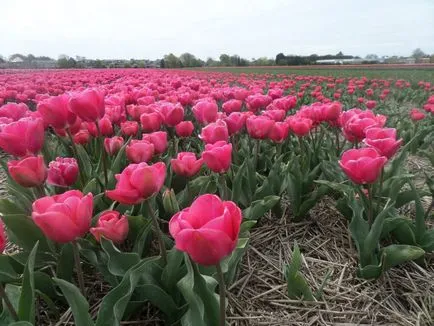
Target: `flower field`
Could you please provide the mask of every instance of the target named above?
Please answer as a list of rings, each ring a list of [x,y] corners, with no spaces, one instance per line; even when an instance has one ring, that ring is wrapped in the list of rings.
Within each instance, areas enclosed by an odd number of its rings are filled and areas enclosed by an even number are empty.
[[[410,79],[314,74],[284,74],[175,70],[110,70],[6,71],[0,75],[0,144],[4,177],[0,211],[0,325],[221,325],[428,325],[434,323],[433,211],[434,179],[434,85],[429,73]]]

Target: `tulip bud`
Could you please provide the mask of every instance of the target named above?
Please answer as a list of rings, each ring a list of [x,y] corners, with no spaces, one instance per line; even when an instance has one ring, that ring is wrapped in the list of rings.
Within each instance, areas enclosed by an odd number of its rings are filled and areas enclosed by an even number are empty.
[[[19,184],[24,187],[34,187],[39,186],[43,184],[46,178],[47,174],[47,170],[43,158],[40,154],[38,157],[33,156],[25,158],[21,160],[14,160],[8,162],[8,169],[11,176],[13,180]]]
[[[163,194],[163,206],[165,210],[166,213],[172,215],[176,213],[180,210],[178,202],[175,193],[173,189],[167,189]]]

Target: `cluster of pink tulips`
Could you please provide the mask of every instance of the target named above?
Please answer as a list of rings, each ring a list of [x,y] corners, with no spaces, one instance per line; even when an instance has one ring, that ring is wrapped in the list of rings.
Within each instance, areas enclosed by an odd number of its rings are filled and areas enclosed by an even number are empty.
[[[75,318],[85,318],[90,326],[94,324],[85,308],[87,287],[83,274],[92,265],[112,288],[103,300],[95,325],[104,325],[109,319],[117,323],[141,307],[136,303],[149,301],[163,311],[168,323],[194,324],[200,320],[205,325],[225,325],[225,281],[233,283],[237,266],[246,247],[252,222],[283,203],[282,197],[289,197],[293,216],[308,219],[310,209],[331,189],[342,191],[341,199],[352,223],[367,223],[366,231],[381,235],[382,222],[399,202],[399,194],[408,180],[400,177],[397,168],[409,151],[429,152],[432,147],[432,120],[434,112],[434,86],[427,82],[412,85],[404,81],[316,76],[260,75],[256,76],[180,71],[128,70],[81,71],[77,70],[0,75],[0,104],[0,148],[6,153],[9,197],[0,203],[0,252],[4,251],[8,239],[19,247],[30,263],[25,264],[30,278],[36,270],[44,275],[44,280],[59,288],[72,308]],[[390,262],[377,250],[365,251],[373,237],[359,233],[352,235],[360,254],[360,276],[375,279],[386,269],[405,261],[419,258],[432,249],[430,240],[400,243],[400,247],[384,247],[384,252],[393,251],[398,260]],[[394,112],[388,101],[396,101],[399,93],[414,90],[419,108]],[[34,315],[25,317],[12,305],[6,304],[11,319],[35,322]],[[21,277],[2,278],[0,266],[0,285],[17,282]],[[217,277],[220,300],[215,299],[216,285],[208,280]],[[431,239],[433,233],[425,228],[420,239]],[[78,290],[70,270],[72,261],[75,265]],[[16,263],[5,267],[21,273]],[[0,294],[9,303],[7,287]],[[413,255],[407,256],[409,247],[419,249]],[[80,308],[72,307],[72,300],[82,302]],[[373,248],[382,244],[378,237]],[[418,200],[416,193],[409,200]],[[46,265],[52,268],[37,270]]]

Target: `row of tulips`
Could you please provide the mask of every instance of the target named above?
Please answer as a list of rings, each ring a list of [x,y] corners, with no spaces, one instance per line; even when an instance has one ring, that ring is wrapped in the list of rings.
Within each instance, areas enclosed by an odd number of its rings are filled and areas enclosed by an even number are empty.
[[[133,71],[79,72],[55,73],[56,86],[48,85],[39,74],[8,77],[8,85],[0,94],[5,104],[0,107],[0,147],[13,158],[3,165],[8,174],[8,198],[0,200],[0,252],[4,251],[7,239],[21,249],[16,254],[0,255],[0,293],[5,303],[3,311],[5,320],[35,323],[34,300],[37,292],[56,316],[55,302],[69,303],[78,325],[115,325],[135,315],[147,301],[159,308],[168,324],[225,325],[225,284],[235,281],[237,267],[248,245],[249,229],[269,210],[279,218],[288,197],[292,219],[309,218],[309,212],[323,196],[329,195],[349,222],[351,233],[359,254],[359,277],[377,279],[387,269],[410,260],[423,261],[424,253],[434,251],[434,232],[425,224],[433,205],[424,210],[420,198],[428,194],[425,189],[416,189],[404,165],[410,151],[429,155],[434,135],[431,113],[434,98],[428,96],[432,86],[425,82],[413,87],[403,81],[341,79],[293,76],[279,80],[222,74],[212,75],[184,72],[147,72]],[[91,316],[86,298],[91,286],[86,280],[102,277],[112,288],[103,299],[96,320]],[[397,116],[385,102],[390,95],[397,99],[405,91],[412,92],[427,113],[416,109]],[[416,219],[400,215],[399,208],[411,202],[416,206]],[[368,99],[362,108],[350,108],[349,103],[356,103],[362,93]],[[341,94],[338,101],[329,100],[324,95],[331,91]],[[434,192],[432,176],[426,176],[431,197]],[[31,305],[16,304],[30,299]],[[381,102],[373,99],[381,91]]]

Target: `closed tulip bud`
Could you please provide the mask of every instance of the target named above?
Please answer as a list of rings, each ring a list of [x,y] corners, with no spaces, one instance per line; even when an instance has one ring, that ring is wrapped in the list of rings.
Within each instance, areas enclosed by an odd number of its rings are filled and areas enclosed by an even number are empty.
[[[175,105],[171,103],[164,103],[160,108],[160,112],[163,117],[164,123],[166,126],[173,127],[180,123],[184,118],[184,109],[180,103],[175,104]]]
[[[60,243],[65,243],[73,241],[85,235],[89,230],[93,213],[93,196],[91,193],[84,195],[79,190],[71,190],[59,195],[42,197],[34,202],[32,206],[32,219],[45,235],[50,240]]]
[[[102,119],[98,121],[99,129],[101,133],[101,136],[105,136],[105,137],[113,135],[113,126],[111,120],[107,117],[103,117]]]
[[[125,241],[128,235],[129,225],[127,217],[123,215],[116,211],[106,211],[101,214],[95,227],[90,228],[90,232],[95,238],[100,243],[102,236],[107,239],[119,244]]]
[[[311,130],[313,125],[313,121],[311,119],[305,118],[292,117],[286,121],[288,121],[288,123],[289,127],[294,134],[300,137],[309,134],[310,130]]]
[[[211,171],[218,173],[223,173],[229,170],[231,164],[232,154],[232,144],[229,144],[223,141],[220,141],[214,144],[205,144],[205,150],[202,154],[203,161]]]
[[[0,133],[0,147],[6,152],[14,156],[21,157],[37,154],[42,148],[44,141],[44,127],[42,118],[36,119],[24,118],[22,119],[2,126]]]
[[[167,189],[163,194],[162,199],[163,197],[163,205],[165,212],[171,215],[175,214],[176,213],[180,210],[178,202],[175,193],[173,189]]]
[[[178,175],[187,177],[191,177],[197,174],[200,170],[202,166],[203,162],[203,158],[197,159],[195,153],[185,152],[179,152],[176,159],[171,159],[171,165],[174,173]]]
[[[239,132],[245,125],[245,124],[247,117],[244,113],[238,112],[233,112],[223,120],[226,122],[229,134],[230,135],[232,135]]]
[[[47,183],[53,185],[61,187],[67,187],[72,185],[76,182],[79,170],[78,164],[75,158],[57,157],[56,160],[49,163]]]
[[[370,184],[375,183],[387,161],[386,157],[380,155],[374,148],[362,148],[360,149],[351,149],[344,152],[339,163],[340,166],[347,176],[356,184]]]
[[[231,99],[233,100],[226,101],[222,106],[223,111],[229,114],[233,112],[240,112],[242,107],[243,103],[241,100]]]
[[[423,120],[425,118],[425,114],[416,108],[413,108],[410,112],[410,116],[411,120],[416,121]]]
[[[276,122],[273,126],[268,135],[269,139],[276,143],[282,143],[288,136],[289,131],[289,127],[287,123],[283,122]]]
[[[115,136],[111,138],[105,138],[104,141],[104,147],[106,152],[111,156],[117,154],[123,145],[124,144],[124,140],[122,137],[118,136]]]
[[[171,219],[169,223],[169,229],[170,233],[175,240],[175,245],[178,250],[185,252],[190,256],[193,261],[205,266],[216,265],[227,256],[235,249],[238,239],[242,217],[241,209],[233,201],[222,201],[217,195],[206,194],[199,197],[193,202],[191,206],[175,214]]]
[[[123,173],[115,175],[117,182],[114,190],[106,190],[106,196],[113,200],[114,200],[126,205],[134,205],[139,203],[158,193],[163,186],[166,174],[166,166],[162,161],[153,165],[149,165],[145,163],[133,164],[128,165],[122,172]]]
[[[73,139],[74,143],[82,145],[84,145],[88,143],[90,139],[90,134],[88,130],[87,129],[83,129],[74,134]]]
[[[13,160],[8,162],[8,170],[13,180],[20,185],[24,187],[34,187],[39,186],[43,184],[46,178],[47,174],[47,170],[43,158],[40,154],[39,156],[32,156],[25,158],[21,160]]]
[[[183,121],[181,122],[175,126],[175,131],[178,137],[190,137],[194,130],[194,126],[192,122],[190,121]]]
[[[161,114],[157,112],[154,112],[150,113],[144,113],[140,116],[140,120],[143,132],[152,132],[157,131],[161,128],[162,120]]]
[[[124,136],[128,137],[132,136],[137,135],[139,128],[138,122],[134,121],[126,121],[121,123],[121,131]]]
[[[155,148],[153,144],[147,141],[141,140],[132,140],[126,148],[126,155],[129,161],[130,161],[134,163],[149,162],[152,158],[155,152]]]
[[[89,122],[94,122],[100,119],[104,116],[105,109],[104,98],[104,94],[97,90],[93,89],[89,89],[79,93],[73,94],[69,100],[69,110],[74,113],[84,121]]]

